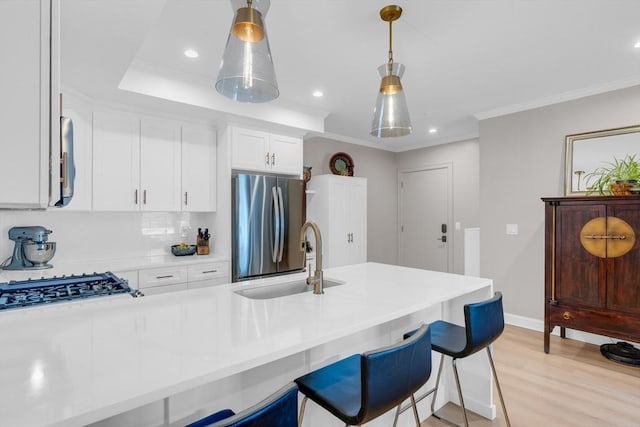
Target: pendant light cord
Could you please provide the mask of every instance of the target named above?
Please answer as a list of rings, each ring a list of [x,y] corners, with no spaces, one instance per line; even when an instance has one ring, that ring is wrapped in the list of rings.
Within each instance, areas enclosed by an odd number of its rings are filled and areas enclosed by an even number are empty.
[[[390,20],[389,23],[389,52],[388,57],[389,55],[388,64],[388,75],[392,74],[393,61],[392,42],[392,20]]]

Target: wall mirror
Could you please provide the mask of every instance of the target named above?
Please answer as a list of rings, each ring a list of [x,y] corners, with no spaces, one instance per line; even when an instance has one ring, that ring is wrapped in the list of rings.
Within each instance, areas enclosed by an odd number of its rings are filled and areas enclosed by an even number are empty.
[[[590,186],[593,179],[589,179],[585,176],[597,168],[612,162],[616,159],[622,159],[628,154],[635,154],[640,158],[640,125],[571,135],[566,136],[565,196],[584,195]]]

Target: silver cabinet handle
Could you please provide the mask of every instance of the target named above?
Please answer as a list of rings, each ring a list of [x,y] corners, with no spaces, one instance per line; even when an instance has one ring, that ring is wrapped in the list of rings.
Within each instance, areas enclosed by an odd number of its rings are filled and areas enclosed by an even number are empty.
[[[273,153],[271,157],[272,160],[271,161],[272,166],[275,166],[275,153]]]
[[[185,191],[184,196],[184,205],[187,206],[188,204],[188,192]]]
[[[175,277],[172,275],[164,275],[162,276],[156,276],[156,279],[163,279]]]
[[[218,271],[214,269],[215,270],[210,270],[202,271],[202,274],[206,274],[215,273]]]
[[[134,204],[137,205],[138,203],[138,189],[135,189],[134,194]]]
[[[147,190],[145,190],[147,189],[143,190],[143,204],[147,205]]]
[[[270,157],[269,153],[267,151],[265,158],[265,164],[268,165],[269,165],[269,161]]]

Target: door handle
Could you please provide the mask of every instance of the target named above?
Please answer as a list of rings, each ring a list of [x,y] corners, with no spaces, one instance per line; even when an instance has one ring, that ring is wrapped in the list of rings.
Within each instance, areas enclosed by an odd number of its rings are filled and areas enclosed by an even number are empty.
[[[444,235],[440,238],[435,239],[438,240],[439,240],[443,242],[444,243],[446,243],[447,239],[446,235]]]
[[[442,224],[441,225],[441,231],[443,234],[447,233],[447,225],[448,224],[444,223]]]
[[[281,262],[283,257],[284,243],[284,238],[285,230],[284,228],[285,224],[284,213],[285,215],[284,208],[284,204],[281,187],[277,187],[277,191],[280,208],[280,218],[279,216],[280,224],[279,246],[278,257],[278,262]]]
[[[277,191],[275,185],[272,189],[272,201],[274,209],[273,221],[274,225],[273,244],[272,260],[275,264],[278,260],[279,244],[281,231],[280,230],[280,209],[278,196]]]

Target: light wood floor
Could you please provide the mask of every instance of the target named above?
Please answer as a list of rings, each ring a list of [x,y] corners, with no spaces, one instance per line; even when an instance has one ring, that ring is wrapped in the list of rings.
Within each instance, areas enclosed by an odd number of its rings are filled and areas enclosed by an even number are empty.
[[[598,346],[552,336],[550,354],[543,353],[543,333],[507,326],[503,334],[494,345],[494,359],[512,427],[640,427],[640,367],[631,367],[608,360],[601,355]],[[493,398],[497,406],[498,417],[491,421],[469,412],[470,424],[474,427],[506,426],[497,395]],[[462,416],[457,406],[449,404],[440,413],[461,422]],[[422,422],[422,427],[441,427],[445,424],[432,417]]]

